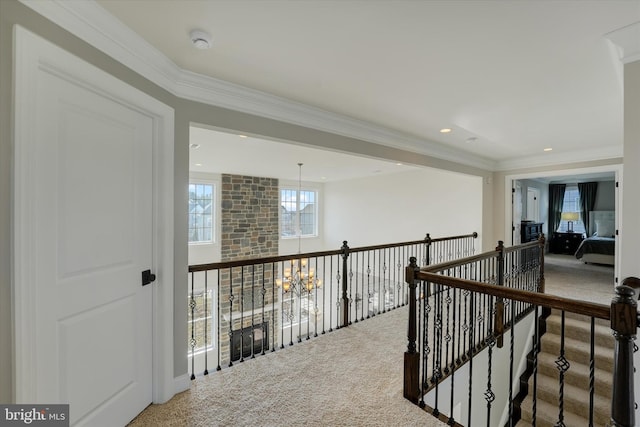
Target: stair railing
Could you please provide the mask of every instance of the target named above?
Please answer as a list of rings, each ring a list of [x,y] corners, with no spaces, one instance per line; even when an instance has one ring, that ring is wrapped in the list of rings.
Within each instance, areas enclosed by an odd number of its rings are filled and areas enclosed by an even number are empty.
[[[609,306],[544,294],[543,245],[543,240],[537,254],[530,244],[505,249],[500,243],[496,250],[444,265],[419,268],[413,257],[405,272],[410,295],[408,338],[408,347],[405,353],[404,396],[434,416],[450,424],[495,426],[504,421],[494,406],[496,399],[503,398],[508,412],[506,425],[513,426],[522,416],[516,397],[519,372],[515,372],[514,345],[519,340],[521,346],[526,340],[531,348],[527,362],[532,380],[532,406],[527,420],[536,426],[536,419],[553,417],[552,424],[565,426],[566,412],[565,378],[571,371],[571,356],[565,352],[565,314],[578,313],[591,319],[589,366],[589,382],[588,425],[635,426],[635,408],[633,376],[633,342],[639,320],[633,290],[629,285],[640,285],[639,279],[629,278],[616,288],[616,296]],[[555,363],[558,369],[557,410],[555,414],[537,413],[537,371],[541,342],[540,320],[551,308],[561,312],[561,337]],[[594,345],[596,318],[609,321],[615,338],[613,383],[610,416],[605,419],[594,407],[596,377]],[[514,332],[527,313],[532,316],[533,336],[528,339],[528,332]],[[509,330],[509,346],[498,354],[498,341]],[[496,388],[496,379],[509,377],[507,387]],[[483,354],[483,365],[474,359]],[[465,381],[466,389],[458,390]]]
[[[403,306],[407,303],[408,293],[403,271],[405,261],[411,255],[416,256],[426,265],[436,260],[447,261],[471,255],[475,252],[474,242],[478,235],[473,234],[433,238],[428,234],[422,240],[354,248],[348,246],[347,241],[337,250],[196,265],[189,266],[189,293],[187,297],[189,321],[189,339],[187,351],[190,361],[191,379],[196,379],[196,373],[208,374],[211,366],[217,370],[251,358],[281,349]]]

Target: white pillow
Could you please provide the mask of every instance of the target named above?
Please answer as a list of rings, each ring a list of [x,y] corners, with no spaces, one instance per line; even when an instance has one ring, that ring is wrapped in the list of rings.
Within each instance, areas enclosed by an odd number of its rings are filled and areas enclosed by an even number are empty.
[[[595,221],[596,225],[596,231],[594,234],[600,237],[614,237],[614,224],[610,221],[605,221],[597,220]]]

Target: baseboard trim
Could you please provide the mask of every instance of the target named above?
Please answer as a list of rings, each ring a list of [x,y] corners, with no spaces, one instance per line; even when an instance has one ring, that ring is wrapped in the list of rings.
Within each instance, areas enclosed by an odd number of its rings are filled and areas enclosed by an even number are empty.
[[[174,378],[174,394],[176,394],[184,391],[189,389],[191,384],[191,380],[189,374],[185,374]]]

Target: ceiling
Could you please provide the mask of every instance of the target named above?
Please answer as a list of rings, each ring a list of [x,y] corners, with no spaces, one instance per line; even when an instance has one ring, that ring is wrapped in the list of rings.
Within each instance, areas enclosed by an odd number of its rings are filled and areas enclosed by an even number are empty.
[[[193,126],[190,130],[190,171],[208,173],[224,173],[253,176],[269,177],[293,181],[300,179],[306,182],[332,182],[400,172],[411,170],[415,167],[394,162],[349,155],[341,153],[257,138],[249,136],[217,131]],[[300,169],[298,163],[303,163]]]
[[[152,45],[179,68],[368,123],[402,136],[413,151],[429,154],[429,150],[446,151],[450,157],[464,157],[495,170],[513,167],[524,159],[541,165],[622,156],[623,122],[622,62],[606,34],[640,21],[640,0],[472,1],[362,1],[182,0],[178,1],[118,0],[98,0],[99,4]],[[188,34],[194,29],[202,29],[213,35],[212,47],[206,51],[193,48]],[[453,129],[448,135],[438,132],[443,128]]]

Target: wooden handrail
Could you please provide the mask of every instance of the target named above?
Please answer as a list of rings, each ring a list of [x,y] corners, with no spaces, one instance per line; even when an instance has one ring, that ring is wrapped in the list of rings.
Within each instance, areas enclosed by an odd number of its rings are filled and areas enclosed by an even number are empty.
[[[452,261],[445,262],[428,266],[421,267],[419,271],[426,272],[437,272],[475,262],[495,257],[498,255],[499,251],[489,251],[484,253],[467,257]]]
[[[551,295],[510,288],[463,279],[451,277],[423,271],[416,274],[416,279],[476,292],[485,293],[490,295],[534,304],[585,315],[603,319],[610,320],[610,307],[606,305],[582,301]]]
[[[188,273],[244,266],[258,264],[267,264],[304,258],[314,258],[327,256],[342,255],[343,249],[335,250],[311,252],[300,254],[284,255],[280,256],[256,258],[241,260],[191,265],[188,268]],[[404,246],[434,242],[438,242],[472,237],[477,238],[478,234],[475,232],[470,234],[454,236],[442,237],[433,239],[427,236],[426,239],[387,244],[367,246],[355,248],[349,248],[350,253]]]

